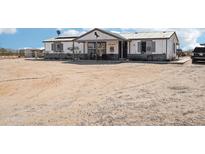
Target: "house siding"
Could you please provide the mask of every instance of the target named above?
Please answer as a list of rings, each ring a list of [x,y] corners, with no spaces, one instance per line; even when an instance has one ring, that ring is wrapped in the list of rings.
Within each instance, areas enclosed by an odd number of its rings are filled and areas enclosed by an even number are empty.
[[[167,49],[167,59],[172,60],[174,60],[176,57],[176,50],[178,41],[176,35],[174,34],[169,40],[168,38],[167,44],[168,48]],[[174,47],[174,43],[175,45],[175,50]]]
[[[158,40],[153,40],[151,41],[155,42],[155,51],[151,53],[154,54],[162,54],[166,53],[166,41],[165,39],[162,39]],[[139,48],[138,43],[142,41],[143,40],[132,40],[130,43],[130,54],[141,54],[141,51],[140,53]]]
[[[129,52],[128,53],[128,58],[134,60],[161,60],[159,61],[165,60],[167,59],[166,54],[166,39],[154,39],[156,40],[146,39],[148,40],[143,40],[144,41],[153,41],[155,44],[155,49],[150,52],[146,53],[141,53],[139,46],[139,44],[142,40],[135,40],[131,40],[129,50],[130,48],[130,52],[128,49]]]
[[[44,47],[46,52],[52,51],[51,47],[52,45],[52,43],[50,42],[46,42],[45,44],[44,42]]]
[[[73,47],[73,42],[59,42],[63,44],[63,51],[61,52],[71,54],[74,52],[71,50]],[[45,51],[45,52],[49,53],[53,53],[56,52],[52,50],[52,44],[55,42],[46,42],[44,43]],[[75,53],[83,53],[83,43],[81,43],[75,42],[74,45],[76,49],[76,47],[80,50],[75,50]]]
[[[118,54],[119,49],[118,48],[118,41],[106,41],[106,54]],[[114,47],[114,51],[112,53],[110,50],[111,47]]]

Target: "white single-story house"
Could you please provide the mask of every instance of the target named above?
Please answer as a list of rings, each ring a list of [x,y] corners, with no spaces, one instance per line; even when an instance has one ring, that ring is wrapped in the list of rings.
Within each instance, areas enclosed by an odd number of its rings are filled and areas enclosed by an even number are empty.
[[[74,53],[78,55],[82,59],[101,59],[116,60],[120,59],[143,60],[174,60],[176,57],[176,51],[179,46],[179,41],[176,33],[168,31],[156,32],[145,32],[123,33],[115,33],[106,31],[101,29],[96,28],[80,36],[72,37],[60,37],[49,39],[44,41],[45,52],[49,55],[58,55],[61,53],[69,55]]]

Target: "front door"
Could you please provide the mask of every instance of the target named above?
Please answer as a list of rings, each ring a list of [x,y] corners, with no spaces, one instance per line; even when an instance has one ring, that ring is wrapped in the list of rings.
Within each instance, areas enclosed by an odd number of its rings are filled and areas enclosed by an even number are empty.
[[[127,58],[127,43],[129,42],[125,41],[119,41],[118,47],[119,51],[119,58],[123,58],[121,57],[126,58]],[[123,53],[122,51],[123,49]],[[122,54],[123,54],[123,55],[122,56]]]
[[[128,42],[126,41],[124,42],[123,43],[123,58],[127,58],[127,50],[128,44],[127,46]]]
[[[87,47],[88,49],[88,58],[92,60],[96,59],[95,55],[96,57],[96,43],[92,42],[89,42]]]
[[[93,60],[102,59],[105,57],[106,53],[106,42],[89,42],[88,45],[88,55],[89,59]]]

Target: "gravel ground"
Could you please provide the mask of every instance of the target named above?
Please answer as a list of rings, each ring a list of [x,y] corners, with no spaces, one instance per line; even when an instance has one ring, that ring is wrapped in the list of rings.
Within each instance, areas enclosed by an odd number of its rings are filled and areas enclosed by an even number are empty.
[[[205,65],[197,64],[192,65],[190,61],[183,65],[169,64],[124,63],[108,64],[74,64],[64,61],[50,61],[15,59],[5,59],[0,61],[0,125],[138,125],[178,125],[205,125]]]

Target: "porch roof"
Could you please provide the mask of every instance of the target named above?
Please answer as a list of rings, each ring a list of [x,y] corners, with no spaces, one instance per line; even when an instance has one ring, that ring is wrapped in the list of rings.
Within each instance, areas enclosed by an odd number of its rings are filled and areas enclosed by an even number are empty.
[[[112,32],[97,28],[95,28],[87,32],[80,36],[63,36],[55,37],[42,41],[45,42],[69,42],[73,41],[82,42],[81,38],[87,35],[88,35],[94,31],[96,31],[96,30],[107,35],[108,35],[113,38],[116,39],[123,41],[130,40],[151,39],[167,39],[171,37],[171,36],[175,34],[177,38],[178,40],[178,38],[175,32],[174,31],[170,31],[152,32],[141,32],[117,33]]]
[[[66,36],[58,36],[60,37],[55,37],[48,39],[47,39],[42,42],[68,42],[72,41],[78,37],[79,36],[70,36],[72,37]]]

